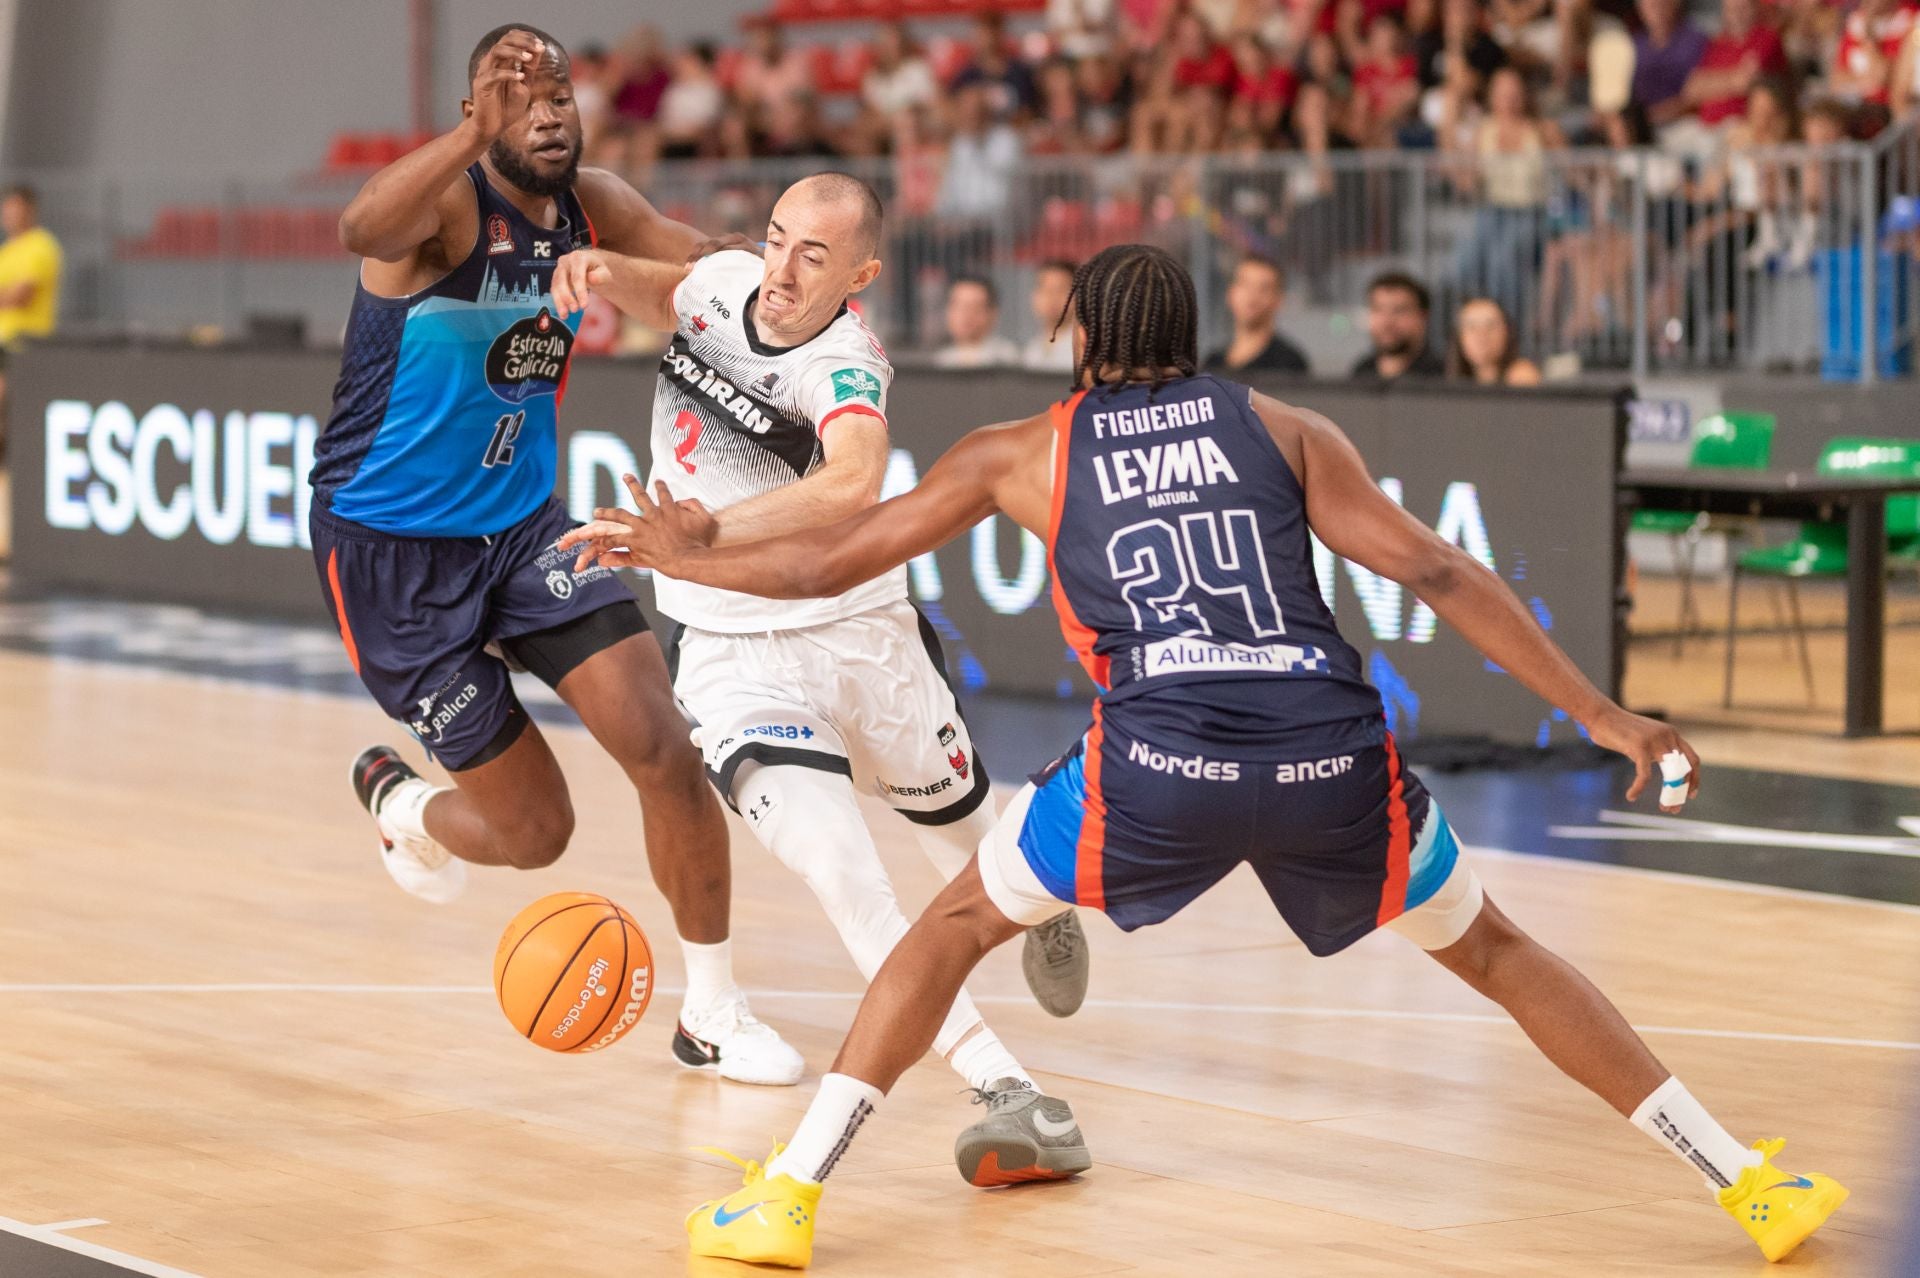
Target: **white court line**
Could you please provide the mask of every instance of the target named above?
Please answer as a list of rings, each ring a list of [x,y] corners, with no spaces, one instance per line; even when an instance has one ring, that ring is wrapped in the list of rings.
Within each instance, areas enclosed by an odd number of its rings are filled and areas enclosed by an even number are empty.
[[[108,1222],[92,1220],[73,1222],[63,1222],[59,1225],[35,1226],[0,1216],[0,1230],[65,1251],[115,1265],[131,1272],[153,1278],[200,1278],[190,1272],[150,1261],[95,1244],[66,1237],[58,1229]]]
[[[1193,1012],[1224,1016],[1262,1016],[1511,1025],[1511,1018],[1503,1014],[1432,1012],[1302,1005],[1238,1004],[1098,998],[1086,1000],[1082,1007],[1096,1010]],[[0,984],[0,994],[98,994],[102,993],[189,994],[274,993],[297,994],[398,994],[469,995],[492,994],[492,987],[467,985],[336,985],[287,983],[135,985],[131,984],[12,984]],[[1920,1042],[1724,1029],[1646,1025],[1634,1025],[1636,1033],[1920,1052]],[[861,991],[751,989],[754,998],[799,1001],[859,1001],[865,994]],[[1020,995],[974,995],[977,1004],[1027,1005],[1032,998]],[[685,991],[662,985],[654,993],[669,997]]]
[[[98,1226],[108,1224],[106,1220],[98,1218],[82,1218],[72,1220],[50,1223],[38,1227],[53,1231],[65,1231],[74,1229]]]
[[[1551,837],[1584,839],[1716,843],[1803,848],[1920,858],[1920,839],[1896,836],[1854,835],[1775,829],[1607,809],[1600,812],[1601,826],[1554,825],[1547,828]]]

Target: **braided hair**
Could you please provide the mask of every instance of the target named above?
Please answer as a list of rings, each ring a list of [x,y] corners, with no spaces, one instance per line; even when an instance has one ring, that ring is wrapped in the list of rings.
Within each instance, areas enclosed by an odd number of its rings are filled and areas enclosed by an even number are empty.
[[[1074,372],[1075,386],[1100,386],[1103,369],[1119,370],[1109,384],[1123,383],[1133,370],[1151,370],[1150,390],[1157,390],[1169,379],[1165,370],[1174,369],[1183,377],[1197,372],[1197,298],[1190,274],[1173,256],[1158,248],[1140,243],[1107,247],[1079,267],[1055,331],[1072,315],[1087,333],[1083,353]]]

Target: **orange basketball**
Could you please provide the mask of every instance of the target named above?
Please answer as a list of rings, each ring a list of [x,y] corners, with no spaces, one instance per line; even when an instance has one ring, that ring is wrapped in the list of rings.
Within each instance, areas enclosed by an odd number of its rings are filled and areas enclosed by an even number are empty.
[[[566,891],[546,896],[520,911],[503,933],[494,961],[494,984],[501,1008],[517,1032],[548,1050],[567,1053],[595,1051],[612,1043],[640,1019],[650,1001],[652,959],[647,939],[632,916],[602,895]]]

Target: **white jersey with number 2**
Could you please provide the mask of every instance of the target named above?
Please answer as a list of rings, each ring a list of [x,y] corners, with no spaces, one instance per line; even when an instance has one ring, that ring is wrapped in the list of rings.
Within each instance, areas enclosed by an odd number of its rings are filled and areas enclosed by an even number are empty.
[[[679,499],[698,498],[713,512],[802,478],[824,462],[823,438],[837,416],[856,410],[884,417],[892,370],[881,346],[857,315],[844,307],[826,329],[801,346],[781,347],[762,343],[751,316],[763,275],[763,261],[755,254],[735,250],[704,257],[674,291],[677,328],[662,359],[653,407],[651,483],[662,479]],[[768,599],[654,575],[657,607],[692,628],[725,633],[783,630],[836,621],[907,597],[906,570],[901,566],[833,598],[805,600]]]

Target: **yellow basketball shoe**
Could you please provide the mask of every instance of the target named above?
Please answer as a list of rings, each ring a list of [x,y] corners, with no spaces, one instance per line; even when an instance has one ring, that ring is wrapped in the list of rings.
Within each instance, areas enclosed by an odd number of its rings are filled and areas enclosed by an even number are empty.
[[[1776,1263],[1787,1256],[1829,1218],[1846,1200],[1850,1191],[1825,1174],[1796,1175],[1780,1171],[1771,1160],[1784,1148],[1784,1138],[1758,1142],[1752,1147],[1764,1153],[1762,1163],[1745,1168],[1735,1183],[1718,1193],[1719,1202],[1758,1244],[1768,1260]]]
[[[815,1212],[824,1186],[797,1180],[784,1174],[768,1179],[759,1162],[744,1160],[719,1149],[702,1150],[724,1157],[745,1169],[741,1187],[724,1198],[702,1204],[685,1219],[692,1252],[697,1255],[727,1258],[753,1263],[805,1268],[810,1264]],[[769,1163],[780,1153],[783,1146],[777,1144],[767,1158]]]

